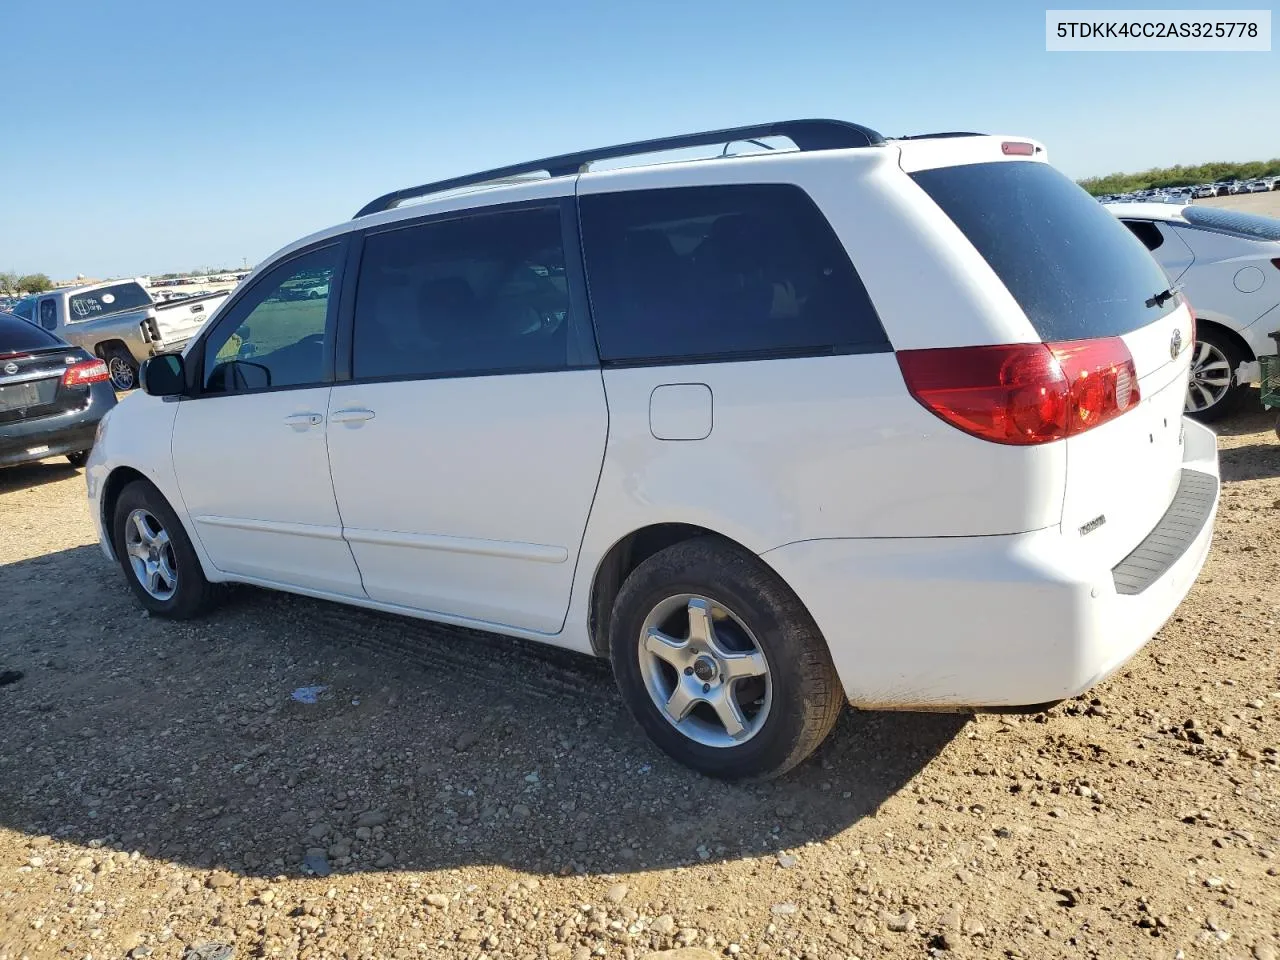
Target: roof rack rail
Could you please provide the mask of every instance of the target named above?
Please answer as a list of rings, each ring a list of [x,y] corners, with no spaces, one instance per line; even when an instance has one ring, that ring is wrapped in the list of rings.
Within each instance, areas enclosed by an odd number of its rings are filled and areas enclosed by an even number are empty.
[[[988,136],[986,134],[964,131],[948,131],[944,132],[940,132],[902,136],[893,139],[905,140],[936,139],[967,137]]]
[[[393,208],[404,201],[467,186],[486,184],[524,174],[546,172],[552,177],[580,173],[587,164],[598,161],[665,151],[781,136],[789,137],[800,151],[810,151],[877,146],[884,144],[883,136],[874,130],[851,122],[827,119],[802,119],[723,129],[634,142],[545,158],[394,191],[379,197],[367,204],[356,213],[355,219]]]

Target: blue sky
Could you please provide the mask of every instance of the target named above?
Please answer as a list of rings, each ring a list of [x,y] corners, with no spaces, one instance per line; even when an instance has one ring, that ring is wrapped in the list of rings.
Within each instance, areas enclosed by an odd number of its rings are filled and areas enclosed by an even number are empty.
[[[789,117],[830,116],[863,122],[890,135],[952,128],[1017,133],[1044,140],[1052,161],[1074,177],[1181,162],[1280,155],[1279,54],[1046,53],[1043,4],[960,4],[947,0],[881,3],[738,0],[734,2],[432,2],[235,0],[200,6],[151,0],[6,0],[3,27],[8,55],[0,95],[5,134],[0,159],[0,269],[47,272],[57,278],[151,273],[256,262],[302,234],[350,217],[365,201],[389,189],[524,159],[620,141]]]

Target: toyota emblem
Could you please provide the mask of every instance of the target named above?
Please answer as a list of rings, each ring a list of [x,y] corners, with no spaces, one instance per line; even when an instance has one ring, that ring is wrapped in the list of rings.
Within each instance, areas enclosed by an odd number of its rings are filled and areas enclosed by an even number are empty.
[[[1176,359],[1180,353],[1182,348],[1182,335],[1180,329],[1175,329],[1172,335],[1170,343],[1170,355],[1172,359]]]
[[[19,369],[18,365],[14,362],[11,361],[6,363],[3,369],[6,374],[16,374]]]

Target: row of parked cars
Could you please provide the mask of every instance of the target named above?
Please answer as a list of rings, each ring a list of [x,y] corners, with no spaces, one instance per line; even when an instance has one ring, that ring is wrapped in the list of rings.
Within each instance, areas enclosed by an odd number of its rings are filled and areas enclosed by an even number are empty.
[[[1256,179],[1203,184],[1196,186],[1145,189],[1128,193],[1103,195],[1097,198],[1103,203],[1124,202],[1152,202],[1189,203],[1194,200],[1223,196],[1267,192],[1280,189],[1280,177],[1268,177]]]
[[[385,194],[342,223],[294,242],[268,259],[177,352],[161,352],[141,365],[142,389],[105,415],[85,471],[101,545],[144,607],[159,617],[197,617],[218,599],[218,583],[241,582],[534,640],[610,659],[623,701],[660,748],[702,773],[731,778],[776,776],[805,759],[828,735],[846,702],[865,708],[1015,709],[1075,696],[1118,669],[1155,633],[1192,585],[1209,547],[1219,490],[1215,436],[1183,413],[1200,348],[1195,318],[1177,281],[1148,253],[1181,242],[1203,267],[1220,254],[1182,230],[1274,247],[1264,223],[1179,220],[1160,244],[1134,242],[1156,217],[1103,208],[1047,163],[1043,145],[1027,139],[953,134],[887,139],[860,124],[806,120],[690,135],[555,157]],[[784,136],[796,149],[593,171],[595,161]],[[1263,299],[1280,290],[1280,265],[1235,279]]]

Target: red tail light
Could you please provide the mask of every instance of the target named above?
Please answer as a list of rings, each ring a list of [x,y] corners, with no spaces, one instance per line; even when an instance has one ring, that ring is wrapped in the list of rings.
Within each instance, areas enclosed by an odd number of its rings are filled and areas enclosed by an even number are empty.
[[[66,369],[62,378],[62,386],[73,387],[86,385],[96,382],[108,380],[110,376],[107,366],[101,359],[80,362]]]
[[[909,391],[929,411],[969,434],[994,442],[1017,445],[1042,444],[1077,434],[1111,420],[1137,405],[1140,397],[1136,368],[1124,341],[1117,337],[1096,340],[901,351],[896,355]]]

